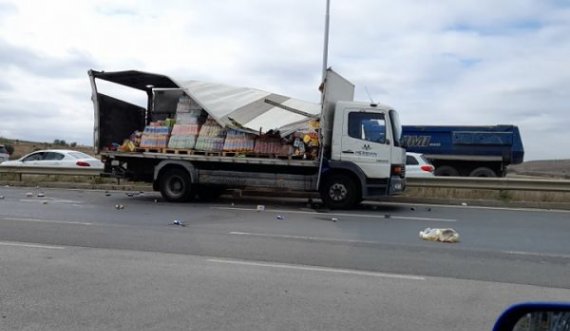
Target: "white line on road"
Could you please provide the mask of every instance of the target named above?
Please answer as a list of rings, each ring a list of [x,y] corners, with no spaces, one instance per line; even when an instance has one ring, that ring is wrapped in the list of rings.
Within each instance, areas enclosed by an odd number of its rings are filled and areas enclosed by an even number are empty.
[[[65,249],[65,247],[57,246],[46,245],[32,244],[17,242],[0,242],[0,245],[7,246],[25,247],[32,248],[52,249]]]
[[[344,274],[388,278],[423,281],[426,277],[408,275],[394,274],[375,272],[362,271],[346,269],[342,269],[323,267],[296,265],[282,264],[266,263],[219,259],[208,259],[207,261],[216,263],[235,264],[239,265],[263,267],[287,269],[310,271],[314,271]]]
[[[277,238],[286,239],[295,239],[315,241],[331,242],[348,243],[353,243],[374,244],[380,244],[380,242],[375,241],[357,240],[343,239],[339,239],[320,237],[305,236],[287,235],[268,234],[260,233],[238,232],[230,232],[230,234],[235,235],[249,236],[258,237]]]
[[[43,223],[64,224],[85,225],[92,225],[92,223],[86,222],[65,221],[53,220],[36,219],[28,218],[8,218],[4,217],[0,219],[0,221],[2,221],[31,222]]]
[[[435,218],[419,217],[414,217],[398,216],[390,215],[390,217],[386,218],[384,214],[380,215],[361,214],[351,213],[325,213],[306,211],[293,210],[271,209],[266,209],[262,212],[286,213],[312,215],[329,216],[354,217],[369,218],[386,219],[412,220],[422,221],[443,222],[455,222],[458,220],[452,219]],[[253,212],[258,212],[258,210],[254,208],[247,208],[225,207],[211,207],[212,209],[225,210],[235,210]]]

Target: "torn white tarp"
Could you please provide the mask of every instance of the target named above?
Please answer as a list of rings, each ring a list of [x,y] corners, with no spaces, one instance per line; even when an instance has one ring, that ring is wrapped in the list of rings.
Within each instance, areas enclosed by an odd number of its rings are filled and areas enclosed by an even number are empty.
[[[262,128],[264,132],[272,129],[276,129],[293,123],[308,119],[307,115],[318,115],[321,110],[320,104],[300,100],[252,88],[237,87],[221,84],[197,81],[175,82],[211,116],[221,125],[227,127],[242,127],[257,131]]]

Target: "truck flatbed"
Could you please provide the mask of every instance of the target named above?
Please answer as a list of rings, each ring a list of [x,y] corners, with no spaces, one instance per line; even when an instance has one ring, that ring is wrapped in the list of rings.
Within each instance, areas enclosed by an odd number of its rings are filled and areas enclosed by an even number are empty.
[[[129,158],[155,159],[166,160],[179,160],[192,161],[215,162],[240,164],[263,165],[288,166],[301,167],[318,168],[319,164],[318,160],[287,159],[283,158],[273,158],[249,156],[226,156],[222,155],[216,156],[212,155],[180,154],[157,152],[121,152],[114,151],[110,152],[100,152],[101,156],[111,158],[120,158],[124,157]]]

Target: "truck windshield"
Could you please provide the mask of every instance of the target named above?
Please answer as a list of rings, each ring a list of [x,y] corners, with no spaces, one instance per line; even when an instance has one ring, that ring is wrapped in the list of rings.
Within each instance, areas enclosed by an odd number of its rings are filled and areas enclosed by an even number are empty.
[[[400,146],[400,141],[402,134],[402,127],[400,122],[398,113],[394,110],[390,110],[389,114],[390,114],[391,123],[392,127],[394,146]]]

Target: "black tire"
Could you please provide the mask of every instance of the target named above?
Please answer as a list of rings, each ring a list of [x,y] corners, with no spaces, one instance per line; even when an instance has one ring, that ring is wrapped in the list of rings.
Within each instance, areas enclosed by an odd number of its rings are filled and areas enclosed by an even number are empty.
[[[190,176],[185,170],[174,168],[165,171],[160,177],[159,186],[162,197],[169,202],[183,202],[190,201],[193,197],[193,193]]]
[[[497,174],[492,169],[485,167],[480,167],[475,169],[468,175],[471,177],[497,177]]]
[[[451,176],[455,177],[459,176],[459,171],[453,167],[451,166],[440,166],[435,169],[434,174],[436,176]]]
[[[200,185],[196,187],[196,193],[199,200],[204,202],[208,202],[213,201],[217,199],[224,193],[225,189],[224,187],[211,185]]]
[[[355,206],[361,199],[361,193],[358,189],[358,185],[350,176],[342,174],[333,174],[324,181],[320,191],[321,197],[325,205],[332,209],[349,209]]]

